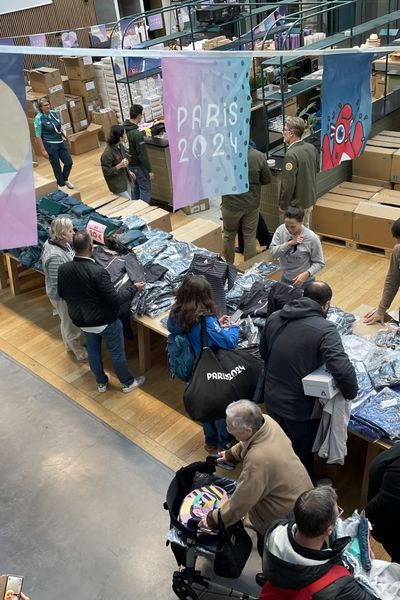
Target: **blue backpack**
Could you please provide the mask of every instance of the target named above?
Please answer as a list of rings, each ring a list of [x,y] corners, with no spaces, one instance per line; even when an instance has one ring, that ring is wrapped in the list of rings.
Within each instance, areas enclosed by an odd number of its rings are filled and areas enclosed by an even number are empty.
[[[167,348],[166,348],[168,355],[169,371],[172,378],[177,377],[186,383],[190,381],[195,360],[195,354],[188,337],[186,334],[170,334],[167,339]]]

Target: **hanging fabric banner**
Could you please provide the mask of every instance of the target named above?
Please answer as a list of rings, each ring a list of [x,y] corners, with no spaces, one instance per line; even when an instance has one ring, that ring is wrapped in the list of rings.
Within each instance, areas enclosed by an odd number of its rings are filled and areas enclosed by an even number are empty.
[[[162,58],[165,123],[169,141],[173,186],[173,204],[175,209],[190,205],[201,199],[216,195],[244,193],[249,189],[247,163],[251,99],[249,88],[250,59],[239,58],[183,58],[181,59]]]
[[[37,244],[36,208],[29,128],[25,112],[25,93],[23,73],[23,55],[0,54],[0,117],[2,134],[0,140],[0,249],[7,249]]]
[[[34,47],[47,47],[46,34],[42,33],[43,34],[34,34],[29,36],[30,45]]]
[[[371,129],[371,65],[372,55],[357,53],[352,54],[324,56],[321,131],[321,170],[327,170],[339,165],[342,161],[350,160],[362,154]],[[347,67],[351,63],[351,70]]]

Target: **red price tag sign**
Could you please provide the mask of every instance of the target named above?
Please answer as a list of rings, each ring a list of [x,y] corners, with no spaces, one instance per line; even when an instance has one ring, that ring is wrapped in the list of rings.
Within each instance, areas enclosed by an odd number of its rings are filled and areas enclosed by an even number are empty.
[[[106,243],[105,242],[104,237],[104,233],[106,229],[107,226],[98,222],[90,220],[87,225],[87,231],[93,241],[102,244]]]

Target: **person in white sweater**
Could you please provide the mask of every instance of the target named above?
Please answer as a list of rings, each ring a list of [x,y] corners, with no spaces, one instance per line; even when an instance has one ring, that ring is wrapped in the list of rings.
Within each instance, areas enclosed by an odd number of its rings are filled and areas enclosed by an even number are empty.
[[[58,217],[52,221],[50,229],[50,238],[45,243],[43,247],[41,258],[45,279],[46,293],[53,307],[57,310],[61,323],[61,334],[66,350],[72,352],[79,361],[87,361],[87,351],[83,346],[81,340],[82,333],[80,328],[73,324],[69,315],[66,303],[58,294],[57,288],[58,278],[58,270],[60,265],[73,260],[74,256],[74,252],[71,246],[71,242],[74,234],[72,221],[68,218],[64,217]]]
[[[304,213],[303,209],[299,207],[288,207],[285,212],[285,222],[277,228],[274,234],[269,250],[273,258],[278,258],[283,273],[281,278],[281,282],[302,287],[315,280],[315,276],[325,265],[321,243],[319,237],[311,230],[303,225]]]

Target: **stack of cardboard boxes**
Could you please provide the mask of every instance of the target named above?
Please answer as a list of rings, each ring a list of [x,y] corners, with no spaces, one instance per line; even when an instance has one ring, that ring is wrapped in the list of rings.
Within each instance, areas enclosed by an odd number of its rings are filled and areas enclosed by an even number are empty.
[[[83,97],[82,98],[85,110],[88,121],[91,122],[91,115],[92,111],[100,107],[100,101],[94,79],[95,73],[93,62],[91,57],[64,57],[63,60],[68,78],[70,91],[72,95]]]
[[[381,186],[373,186],[351,182],[343,182],[318,199],[312,214],[313,229],[320,235],[339,239],[358,245],[363,245],[386,250],[390,250],[395,244],[391,233],[391,227],[394,221],[400,218],[400,192],[386,189]]]
[[[393,189],[394,185],[400,182],[400,132],[386,130],[368,140],[363,154],[353,160],[353,175],[352,180],[357,183],[376,185],[390,189]]]

